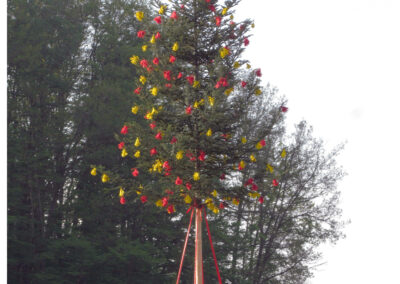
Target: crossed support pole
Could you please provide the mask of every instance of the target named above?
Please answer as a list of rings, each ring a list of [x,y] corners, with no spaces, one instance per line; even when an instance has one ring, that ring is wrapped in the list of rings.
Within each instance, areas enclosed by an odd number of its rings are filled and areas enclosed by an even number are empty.
[[[206,210],[204,206],[200,205],[196,207],[192,206],[188,209],[187,214],[191,211],[191,215],[181,258],[181,261],[177,278],[176,284],[179,284],[184,259],[186,252],[187,244],[190,232],[193,215],[195,215],[195,248],[194,271],[194,284],[204,284],[203,260],[202,257],[202,224],[203,214],[205,221],[208,235],[213,256],[219,283],[222,284],[218,265],[213,245],[210,231],[206,215]],[[204,214],[202,213],[204,209]]]

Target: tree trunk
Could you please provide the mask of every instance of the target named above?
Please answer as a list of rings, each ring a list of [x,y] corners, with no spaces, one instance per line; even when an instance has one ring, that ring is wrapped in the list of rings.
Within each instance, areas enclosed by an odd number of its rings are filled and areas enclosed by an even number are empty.
[[[195,267],[194,272],[194,284],[203,284],[203,270],[202,249],[202,212],[201,214],[202,209],[200,208],[196,208],[195,215],[195,228],[196,232],[195,241],[195,259],[194,263]]]

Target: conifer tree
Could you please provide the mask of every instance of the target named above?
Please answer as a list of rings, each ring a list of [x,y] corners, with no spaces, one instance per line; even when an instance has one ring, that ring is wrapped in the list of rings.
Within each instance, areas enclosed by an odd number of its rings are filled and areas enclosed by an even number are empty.
[[[139,76],[134,80],[133,91],[137,103],[132,106],[132,119],[122,126],[118,139],[122,157],[127,160],[124,164],[130,169],[130,176],[126,176],[126,170],[122,169],[115,172],[108,171],[102,167],[92,168],[92,175],[101,174],[102,182],[111,182],[119,192],[121,204],[133,199],[137,193],[142,203],[153,203],[166,209],[168,213],[173,213],[180,204],[205,205],[216,214],[231,203],[237,205],[251,190],[256,191],[258,186],[250,180],[243,185],[232,188],[225,186],[226,182],[243,173],[246,166],[256,160],[257,151],[266,146],[265,137],[271,129],[263,129],[251,137],[242,136],[242,123],[248,115],[248,106],[263,93],[260,86],[261,69],[252,69],[248,62],[240,57],[249,42],[248,30],[254,25],[249,19],[239,23],[234,22],[233,9],[239,1],[226,1],[224,5],[220,5],[214,0],[191,0],[189,1],[172,1],[167,5],[158,0],[153,3],[157,10],[155,14],[149,14],[136,10],[136,18],[142,25],[136,36],[143,41],[142,52],[131,56],[131,63],[138,68]],[[283,115],[279,108],[275,111],[271,121],[275,121]],[[271,179],[271,185],[278,182]],[[259,201],[264,201],[261,195]]]

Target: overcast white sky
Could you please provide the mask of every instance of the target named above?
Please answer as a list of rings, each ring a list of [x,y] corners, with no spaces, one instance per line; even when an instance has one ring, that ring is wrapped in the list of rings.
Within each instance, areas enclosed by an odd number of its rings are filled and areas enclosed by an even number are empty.
[[[280,89],[280,94],[285,94],[289,101],[288,124],[292,125],[303,118],[314,126],[315,136],[324,138],[329,148],[343,141],[349,141],[339,160],[349,175],[338,185],[342,195],[341,207],[344,211],[344,217],[353,221],[345,230],[347,238],[338,242],[336,246],[322,246],[324,266],[319,267],[309,284],[400,283],[399,269],[400,243],[400,205],[400,186],[397,177],[399,173],[400,147],[399,129],[400,117],[400,0],[243,0],[237,10],[237,20],[245,17],[254,18],[256,26],[245,56],[254,66],[262,69],[264,83],[269,82]]]
[[[346,229],[347,238],[340,241],[335,247],[327,246],[322,247],[325,264],[316,271],[312,284],[400,283],[399,268],[400,245],[399,220],[400,185],[397,176],[399,169],[400,153],[399,149],[400,95],[400,0],[242,0],[237,12],[237,18],[249,17],[254,19],[256,24],[245,57],[251,60],[253,66],[262,68],[264,82],[277,86],[289,101],[288,124],[292,125],[303,118],[314,126],[316,136],[323,138],[330,147],[346,140],[348,144],[339,161],[349,174],[339,185],[342,195],[342,204],[345,218],[349,218],[353,221]],[[6,63],[5,52],[7,47],[2,44],[1,71],[2,87],[5,91]],[[6,22],[5,0],[1,9],[1,35],[5,40]],[[6,250],[6,227],[5,214],[1,220],[2,252]],[[4,94],[1,130],[5,134],[5,98]],[[3,254],[0,276],[5,280],[6,258]],[[3,134],[1,160],[5,162],[6,140]],[[6,208],[4,189],[1,208]],[[1,171],[5,172],[5,163],[1,162]],[[7,188],[4,177],[3,189]]]

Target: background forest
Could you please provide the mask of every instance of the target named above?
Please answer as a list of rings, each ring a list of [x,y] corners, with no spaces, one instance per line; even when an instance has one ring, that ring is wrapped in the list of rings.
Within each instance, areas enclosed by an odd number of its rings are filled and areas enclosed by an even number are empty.
[[[176,277],[188,219],[184,213],[170,215],[152,206],[143,206],[139,200],[131,200],[122,207],[116,193],[90,175],[91,165],[101,164],[108,168],[117,168],[123,163],[115,136],[124,122],[132,118],[131,108],[135,100],[133,80],[137,67],[131,64],[129,58],[142,52],[136,34],[138,29],[134,11],[150,9],[148,1],[54,0],[33,1],[25,0],[8,0],[8,63],[7,67],[8,193],[7,211],[8,217],[8,283],[172,283]],[[269,127],[268,146],[260,150],[264,159],[257,159],[257,163],[264,166],[262,172],[254,173],[260,177],[272,169],[266,167],[269,156],[279,156],[284,147],[286,153],[287,169],[278,186],[272,191],[269,184],[258,184],[259,188],[269,193],[262,204],[232,206],[209,218],[215,247],[223,280],[227,283],[303,283],[312,276],[313,268],[319,261],[318,245],[327,241],[334,242],[343,237],[339,195],[335,184],[344,176],[341,168],[337,166],[335,160],[342,146],[326,154],[323,142],[312,137],[312,131],[305,121],[299,122],[294,133],[285,133],[285,119],[272,120],[274,111],[286,102],[284,98],[278,96],[276,89],[268,85],[264,87],[265,95],[247,107],[249,119],[241,126],[248,137]],[[205,241],[204,256],[205,283],[217,283],[210,249]],[[182,276],[182,283],[191,283],[193,275],[193,243],[190,242]]]

